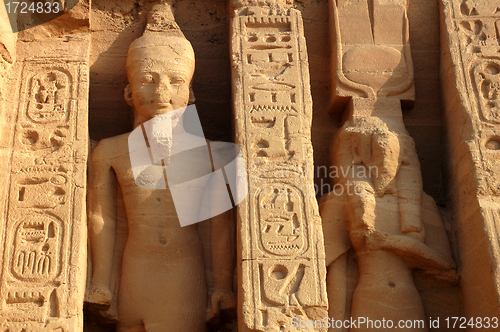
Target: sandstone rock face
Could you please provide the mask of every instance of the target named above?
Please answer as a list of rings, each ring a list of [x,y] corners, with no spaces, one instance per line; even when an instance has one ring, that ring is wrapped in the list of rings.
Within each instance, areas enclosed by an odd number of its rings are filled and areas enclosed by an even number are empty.
[[[2,209],[1,241],[0,248],[2,252],[0,286],[0,326],[7,331],[81,331],[83,327],[83,299],[85,287],[87,234],[85,205],[88,134],[88,117],[89,59],[90,39],[88,33],[65,37],[31,41],[22,36],[17,44],[17,59],[8,75],[3,87],[4,96],[3,115],[8,120],[2,133],[3,176],[2,197],[6,203]]]
[[[402,331],[448,331],[447,316],[490,317],[491,328],[467,325],[467,330],[495,330],[493,317],[500,317],[500,283],[498,229],[500,198],[498,154],[500,147],[500,0],[97,0],[59,0],[65,14],[40,25],[41,15],[7,13],[4,0],[0,5],[0,202],[0,332],[59,331],[76,332],[131,331],[217,332],[256,331],[374,331],[370,326],[326,328],[325,319],[420,320],[424,323]],[[229,141],[235,138],[245,160],[237,163],[244,186],[237,190],[223,184],[217,194],[208,195],[205,185],[191,191],[188,201],[210,196],[207,206],[220,203],[219,197],[229,192],[231,203],[248,194],[237,209],[182,228],[171,185],[189,177],[190,171],[216,173],[215,163],[229,159],[213,140]],[[184,128],[183,112],[195,102],[207,141],[183,130],[184,142],[201,142],[190,163],[168,181],[169,165],[177,165],[175,133]],[[145,160],[143,177],[137,180],[129,148],[130,133],[140,133]],[[188,210],[199,217],[202,203]],[[440,317],[439,327],[429,322]]]
[[[234,107],[236,122],[236,141],[241,147],[247,168],[249,196],[238,208],[239,271],[239,322],[241,331],[260,331],[291,330],[291,318],[310,319],[321,319],[327,315],[326,306],[325,277],[323,238],[317,204],[314,198],[312,151],[310,132],[312,116],[312,103],[309,84],[309,71],[301,12],[282,4],[252,6],[236,2],[232,25],[232,52]]]
[[[500,309],[498,298],[499,263],[498,256],[500,249],[496,240],[498,233],[498,214],[499,192],[497,155],[499,150],[500,108],[498,96],[500,78],[499,35],[499,1],[471,1],[442,1],[442,49],[441,76],[450,153],[451,185],[454,202],[455,226],[457,230],[462,274],[461,284],[465,313],[469,316],[498,316]]]

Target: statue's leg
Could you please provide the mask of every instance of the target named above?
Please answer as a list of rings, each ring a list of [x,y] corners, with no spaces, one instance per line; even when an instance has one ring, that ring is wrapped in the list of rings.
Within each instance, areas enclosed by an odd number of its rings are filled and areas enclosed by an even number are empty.
[[[350,238],[356,253],[359,270],[359,281],[353,295],[351,313],[351,318],[365,317],[373,321],[391,320],[396,324],[401,320],[422,320],[422,326],[402,329],[405,331],[428,331],[425,327],[425,316],[421,299],[413,281],[412,270],[403,258],[387,250],[366,249],[366,241],[376,232],[384,232],[390,234],[400,234],[400,220],[398,202],[398,197],[391,195],[376,196],[371,181],[361,181],[359,177],[354,182],[358,189],[351,192],[352,194],[348,196],[351,213],[349,221]],[[351,328],[350,331],[372,331],[378,327],[366,324],[355,328]],[[371,242],[372,246],[376,242]]]
[[[327,291],[329,303],[329,317],[338,320],[345,320],[346,318],[347,289],[348,285],[347,280],[347,253],[344,253],[328,266],[327,275]],[[345,332],[347,329],[338,329],[332,327],[329,331]]]
[[[117,332],[145,332],[143,321],[143,318],[140,314],[140,308],[137,307],[138,299],[134,297],[134,289],[130,286],[133,282],[130,277],[132,275],[127,271],[134,265],[124,259],[122,269],[122,274],[120,282],[120,287],[118,299],[118,316],[119,322]]]
[[[172,258],[157,261],[154,268],[149,274],[148,281],[143,283],[141,289],[143,296],[139,305],[143,308],[144,325],[147,332],[162,332],[166,331],[187,332],[206,332],[207,285],[205,277],[204,258],[201,252],[197,255]]]
[[[347,203],[347,197],[344,193],[340,184],[336,184],[334,190],[320,199],[320,214],[322,218],[325,248],[325,259],[327,267],[327,292],[329,304],[329,317],[342,321],[348,317],[348,299],[350,300],[348,293],[348,270],[347,257],[350,246],[347,225],[346,209]],[[343,330],[335,329],[335,331],[346,332]]]
[[[349,331],[366,332],[377,330],[376,321],[391,320],[398,331],[413,332],[423,332],[428,331],[425,313],[420,295],[414,284],[412,271],[402,257],[384,250],[357,252],[360,275],[359,282],[353,295],[351,314],[352,318],[365,317],[373,321],[372,326],[368,323]],[[400,327],[396,325],[401,321],[412,321],[412,326]],[[386,331],[390,330],[386,324]]]

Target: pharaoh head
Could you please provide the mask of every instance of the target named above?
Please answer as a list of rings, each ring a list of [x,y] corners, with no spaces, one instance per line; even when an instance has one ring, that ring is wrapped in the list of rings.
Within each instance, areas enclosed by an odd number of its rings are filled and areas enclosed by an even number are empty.
[[[148,120],[154,117],[186,106],[194,100],[191,85],[191,81],[195,66],[195,58],[193,49],[189,41],[185,38],[175,22],[171,13],[157,10],[150,17],[144,35],[133,42],[129,48],[127,60],[127,73],[129,84],[125,91],[125,97],[129,105],[133,107],[136,118],[139,117],[144,120]]]

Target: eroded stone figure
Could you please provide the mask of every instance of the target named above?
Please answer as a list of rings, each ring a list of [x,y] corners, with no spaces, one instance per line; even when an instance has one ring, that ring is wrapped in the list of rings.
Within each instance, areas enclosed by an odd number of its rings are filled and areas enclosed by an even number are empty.
[[[330,148],[332,164],[341,170],[336,183],[342,190],[342,195],[338,197],[338,190],[323,198],[321,204],[321,213],[324,223],[328,270],[328,291],[331,316],[341,319],[347,317],[367,317],[373,320],[426,320],[423,304],[413,279],[412,269],[421,269],[438,278],[453,282],[457,280],[448,241],[434,200],[424,193],[420,165],[414,143],[404,126],[400,102],[412,103],[414,97],[412,61],[408,38],[408,21],[406,17],[406,1],[388,1],[360,1],[356,2],[340,1],[332,5],[333,31],[338,36],[334,56],[335,62],[333,108],[343,109],[347,106],[344,125],[337,132]],[[351,298],[347,291],[347,253],[351,246],[354,250],[359,271],[359,279]],[[364,325],[349,330],[368,331],[373,329]],[[426,327],[415,327],[406,331],[427,331]],[[388,25],[389,16],[400,16],[401,20],[392,19]]]
[[[208,301],[212,304],[209,315],[236,305],[232,288],[231,211],[211,219],[214,290],[211,300],[207,301],[207,289],[203,248],[195,225],[180,227],[172,196],[169,190],[145,189],[137,185],[132,172],[128,144],[128,133],[120,136],[102,140],[93,152],[90,179],[89,222],[93,264],[93,274],[88,302],[105,305],[111,304],[110,278],[113,261],[113,252],[116,235],[116,197],[117,187],[121,190],[128,223],[128,238],[124,249],[118,299],[119,331],[183,331],[188,332],[205,331]],[[126,101],[134,108],[135,128],[159,115],[185,108],[193,97],[190,86],[195,66],[194,52],[191,45],[178,29],[169,6],[156,5],[153,9],[145,34],[130,45],[127,61],[128,86],[125,93]],[[172,126],[183,139],[190,139],[190,134],[185,132],[177,114],[172,116]],[[159,178],[164,174],[161,166],[148,170],[151,176]],[[176,147],[174,139],[172,150],[174,155]],[[207,166],[200,162],[200,167]]]
[[[368,317],[373,320],[390,319],[394,321],[410,319],[425,319],[422,302],[413,280],[412,269],[426,270],[442,279],[454,281],[453,263],[437,208],[433,200],[423,192],[420,167],[413,140],[404,128],[402,117],[397,115],[400,111],[399,100],[387,100],[375,106],[369,101],[356,100],[354,108],[359,107],[372,114],[360,117],[353,116],[346,122],[333,142],[333,164],[338,166],[346,172],[339,182],[346,188],[348,207],[346,213],[350,243],[356,254],[357,263],[359,267],[359,280],[352,297],[351,317]],[[438,248],[432,247],[438,243]]]

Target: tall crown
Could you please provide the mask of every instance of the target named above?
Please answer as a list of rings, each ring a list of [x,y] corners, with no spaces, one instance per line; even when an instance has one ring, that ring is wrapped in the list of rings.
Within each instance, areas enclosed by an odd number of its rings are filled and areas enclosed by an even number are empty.
[[[174,10],[173,3],[176,1],[160,1],[160,3],[153,5],[151,10],[148,15],[147,24],[143,36],[146,36],[154,34],[161,34],[167,36],[185,37],[177,23],[175,21],[174,14]]]
[[[147,24],[143,35],[134,41],[129,48],[129,54],[135,49],[154,46],[170,46],[172,51],[180,55],[181,53],[189,61],[194,62],[194,51],[191,44],[186,38],[174,18],[174,9],[173,4],[175,0],[161,0],[153,5],[150,12],[148,14]]]

